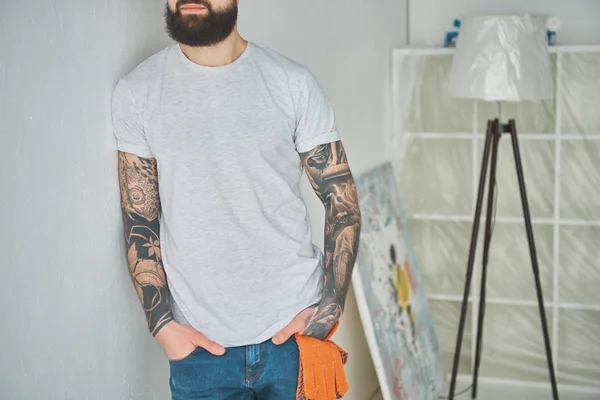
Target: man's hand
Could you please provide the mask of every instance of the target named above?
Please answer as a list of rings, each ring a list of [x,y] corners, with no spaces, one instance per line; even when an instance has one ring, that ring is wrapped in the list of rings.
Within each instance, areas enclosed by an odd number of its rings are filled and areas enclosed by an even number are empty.
[[[299,313],[286,327],[275,335],[272,340],[274,344],[279,345],[287,341],[292,336],[297,333],[304,336],[309,336],[321,340],[325,339],[341,316],[342,312],[342,307],[335,302],[325,302],[317,306],[308,308]]]
[[[164,350],[168,358],[174,361],[184,359],[194,351],[197,347],[201,347],[216,356],[222,356],[225,352],[225,348],[210,340],[205,336],[191,327],[180,324],[174,321],[170,321],[159,331],[155,337]]]

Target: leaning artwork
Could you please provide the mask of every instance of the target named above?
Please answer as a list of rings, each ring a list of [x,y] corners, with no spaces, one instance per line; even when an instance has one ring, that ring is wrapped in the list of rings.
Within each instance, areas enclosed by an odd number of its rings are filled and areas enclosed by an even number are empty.
[[[388,163],[366,173],[356,180],[363,221],[359,251],[353,281],[360,313],[384,399],[389,400],[426,400],[437,399],[445,393],[446,384],[441,354],[428,305],[403,212],[392,166]]]

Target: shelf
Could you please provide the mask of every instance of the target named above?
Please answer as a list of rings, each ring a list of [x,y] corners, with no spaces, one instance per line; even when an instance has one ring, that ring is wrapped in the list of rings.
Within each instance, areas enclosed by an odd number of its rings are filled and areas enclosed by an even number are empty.
[[[594,311],[600,311],[600,305],[596,304],[581,304],[561,302],[555,303],[552,301],[545,301],[544,303],[545,307],[554,307],[555,305],[560,309],[571,310]],[[486,300],[486,304],[502,305],[525,307],[538,307],[537,301],[514,300],[498,298],[492,298],[488,297]],[[462,303],[462,296],[456,295],[432,294],[428,294],[427,299],[435,301],[445,301],[455,303]],[[469,298],[469,303],[479,303],[479,298],[471,295]],[[479,284],[479,282],[474,282],[474,284]]]
[[[431,56],[450,55],[454,54],[454,48],[430,47],[432,48],[416,48],[405,47],[401,48],[392,49],[393,55],[403,56],[407,56],[411,55],[416,56]],[[549,53],[553,54],[564,53],[593,53],[600,52],[600,45],[556,45],[549,47]]]
[[[597,111],[600,100],[600,45],[584,46],[553,46],[549,48],[554,84],[554,96],[545,102],[508,104],[502,108],[502,120],[516,119],[517,128],[531,214],[555,366],[561,385],[600,390],[600,368],[596,362],[600,354],[597,338],[600,333],[600,292],[596,287],[600,277],[600,246],[600,115]],[[462,297],[487,121],[497,115],[497,104],[450,98],[445,88],[455,49],[441,48],[401,48],[393,50],[391,130],[387,137],[386,152],[403,171],[398,182],[404,197],[404,207],[425,287],[442,344],[445,364],[451,359]],[[496,312],[490,323],[500,329],[508,325],[516,331],[509,348],[493,348],[506,345],[500,337],[487,336],[487,363],[485,374],[499,382],[519,382],[533,388],[546,378],[540,343],[538,307],[533,280],[509,135],[505,134],[499,149],[495,227],[489,262],[486,303]],[[486,202],[484,198],[463,348],[460,373],[468,373],[468,363],[473,367],[474,342],[469,339],[476,334]],[[502,272],[502,262],[520,266]],[[523,362],[515,364],[514,357],[521,357]],[[494,350],[501,351],[490,358]]]
[[[536,140],[551,140],[574,141],[596,141],[600,140],[600,134],[580,134],[572,133],[568,134],[544,133],[518,133],[519,141]],[[441,132],[424,132],[420,133],[403,133],[405,139],[421,139],[425,140],[452,139],[485,140],[485,132],[472,133],[449,132],[445,133]],[[509,134],[504,134],[504,137],[509,137]]]
[[[537,218],[536,218],[532,218],[532,224],[547,225],[570,226],[578,226],[585,227],[587,226],[600,227],[600,220],[570,219]],[[437,221],[468,222],[473,222],[473,215],[469,215],[465,214],[461,215],[424,214],[408,214],[407,217],[410,220]],[[494,219],[496,223],[520,224],[524,224],[524,219],[521,217],[502,217],[498,216]],[[483,224],[486,219],[482,212],[481,223]]]

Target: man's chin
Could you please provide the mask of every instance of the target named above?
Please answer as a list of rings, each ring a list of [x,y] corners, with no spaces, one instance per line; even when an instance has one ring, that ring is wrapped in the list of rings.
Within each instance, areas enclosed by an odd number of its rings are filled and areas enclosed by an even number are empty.
[[[197,27],[204,24],[206,20],[207,17],[204,15],[189,14],[185,15],[180,16],[178,21],[177,22],[180,26],[184,26],[188,29],[197,29]]]

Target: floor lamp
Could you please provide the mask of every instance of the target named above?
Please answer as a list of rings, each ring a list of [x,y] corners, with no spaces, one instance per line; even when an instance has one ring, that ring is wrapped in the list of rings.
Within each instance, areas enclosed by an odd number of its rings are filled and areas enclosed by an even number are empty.
[[[471,16],[463,19],[460,35],[456,44],[449,84],[450,93],[453,97],[498,103],[498,118],[488,121],[468,260],[465,286],[461,310],[448,399],[454,399],[461,348],[475,258],[477,241],[489,164],[489,182],[482,258],[482,271],[475,360],[473,374],[472,399],[477,399],[477,382],[482,353],[482,340],[485,311],[487,266],[491,239],[499,140],[504,133],[510,134],[520,193],[526,231],[536,289],[547,361],[554,400],[559,400],[538,266],[537,257],[520,153],[515,119],[510,119],[507,124],[502,122],[501,108],[502,102],[537,101],[552,96],[552,80],[544,20],[530,15],[518,16],[496,16]]]

